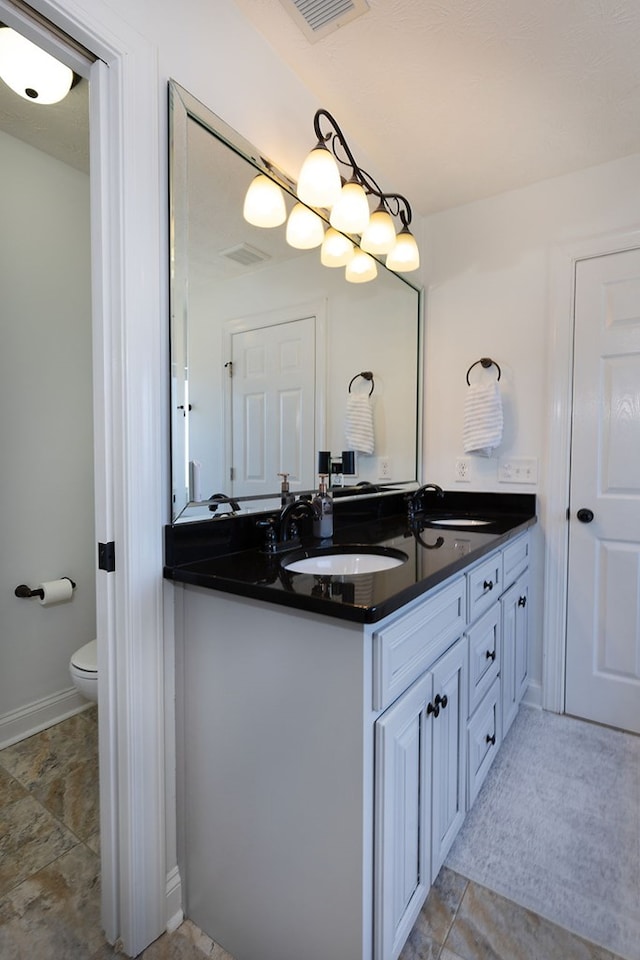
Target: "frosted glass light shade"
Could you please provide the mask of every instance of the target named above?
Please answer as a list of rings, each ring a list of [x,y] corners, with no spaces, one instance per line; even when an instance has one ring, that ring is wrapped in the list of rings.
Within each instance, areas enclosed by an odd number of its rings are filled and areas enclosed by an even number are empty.
[[[360,283],[367,282],[374,279],[377,275],[377,268],[375,260],[368,254],[361,250],[357,250],[354,256],[346,266],[345,275],[346,280],[353,283]]]
[[[365,229],[369,221],[369,206],[365,192],[361,185],[352,180],[347,182],[342,188],[340,195],[333,208],[330,215],[330,224],[337,230],[352,234],[361,234]]]
[[[301,201],[311,206],[331,208],[338,198],[341,190],[341,180],[339,170],[335,159],[326,147],[320,144],[309,153],[301,168],[297,184],[297,194]]]
[[[366,252],[379,255],[389,253],[396,244],[396,233],[394,224],[391,216],[384,208],[378,207],[371,215],[369,222],[361,238],[360,246]]]
[[[288,217],[286,232],[286,239],[290,246],[299,249],[309,249],[319,246],[323,241],[324,233],[323,222],[319,216],[301,203],[296,203]]]
[[[396,272],[410,272],[419,268],[420,264],[419,250],[416,242],[412,234],[405,227],[397,236],[395,245],[393,249],[388,255],[386,259],[386,266],[390,269]]]
[[[52,104],[60,101],[69,93],[73,80],[72,70],[36,45],[9,27],[0,27],[0,77],[17,94],[27,100],[42,104]]]
[[[327,267],[340,267],[345,266],[354,257],[354,244],[346,237],[330,226],[325,233],[321,251],[321,263]]]
[[[281,188],[272,180],[263,174],[259,174],[252,181],[245,196],[243,211],[243,215],[246,221],[255,226],[269,228],[281,225],[286,220],[286,210],[284,198]]]

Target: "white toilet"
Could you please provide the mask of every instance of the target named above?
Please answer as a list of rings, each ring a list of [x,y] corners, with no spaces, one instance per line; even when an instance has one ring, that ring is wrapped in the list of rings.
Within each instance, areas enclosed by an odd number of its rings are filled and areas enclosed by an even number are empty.
[[[94,639],[80,648],[72,655],[69,666],[72,682],[81,694],[88,699],[94,702],[98,702],[97,640]]]

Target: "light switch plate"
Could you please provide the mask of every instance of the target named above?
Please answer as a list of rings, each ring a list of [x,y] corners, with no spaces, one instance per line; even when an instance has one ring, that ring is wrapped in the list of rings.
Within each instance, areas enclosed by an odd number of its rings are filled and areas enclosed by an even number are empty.
[[[536,484],[538,479],[538,463],[537,458],[506,458],[500,458],[498,465],[498,482],[511,483]]]

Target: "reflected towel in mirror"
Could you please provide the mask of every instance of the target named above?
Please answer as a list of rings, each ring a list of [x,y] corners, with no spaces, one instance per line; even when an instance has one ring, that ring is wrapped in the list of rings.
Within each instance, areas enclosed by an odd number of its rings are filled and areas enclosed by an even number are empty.
[[[464,452],[489,457],[494,449],[502,443],[503,419],[502,401],[498,382],[492,382],[484,384],[471,384],[468,389],[465,402],[463,436]]]
[[[370,397],[366,394],[350,394],[347,398],[347,404],[345,424],[345,434],[347,449],[356,451],[366,454],[372,454],[374,450],[374,436],[373,409]]]

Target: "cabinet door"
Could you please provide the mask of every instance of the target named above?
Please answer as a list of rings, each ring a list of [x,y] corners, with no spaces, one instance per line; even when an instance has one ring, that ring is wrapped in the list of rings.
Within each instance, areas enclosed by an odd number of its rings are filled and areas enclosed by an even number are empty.
[[[413,684],[405,694],[379,718],[375,725],[375,837],[374,860],[375,881],[374,898],[374,960],[395,960],[411,930],[429,890],[430,882],[430,852],[429,845],[430,803],[428,786],[431,763],[430,732],[426,709],[431,697],[432,677],[428,672]]]
[[[502,649],[501,653],[502,673],[502,733],[504,738],[517,714],[519,705],[527,686],[528,672],[529,642],[529,589],[528,572],[525,572],[501,598],[502,610]]]
[[[467,638],[463,637],[433,665],[432,734],[432,859],[431,876],[434,881],[463,821],[466,810],[466,730],[467,708]]]

